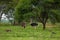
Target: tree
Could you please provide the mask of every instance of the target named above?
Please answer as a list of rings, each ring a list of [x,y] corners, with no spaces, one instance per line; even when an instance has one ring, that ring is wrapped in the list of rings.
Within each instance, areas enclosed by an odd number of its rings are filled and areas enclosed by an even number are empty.
[[[15,13],[15,18],[16,22],[20,23],[21,22],[24,20],[25,20],[25,17],[27,16],[24,16],[32,10],[31,7],[30,9],[31,5],[28,5],[32,2],[30,1],[29,3],[29,0],[20,0],[17,6],[16,5],[16,9],[14,13]]]
[[[58,17],[60,14],[58,12],[55,13],[56,10],[59,11],[59,8],[60,8],[59,4],[60,4],[60,2],[56,0],[53,0],[53,1],[51,0],[51,1],[48,1],[48,0],[33,0],[32,3],[36,7],[35,10],[36,10],[35,12],[38,14],[37,16],[39,17],[39,19],[43,25],[43,29],[45,29],[46,23],[49,18],[51,22],[52,21],[52,23],[55,23],[57,21],[58,22],[60,18]],[[38,8],[39,10],[37,11],[37,9],[36,8]],[[55,10],[55,11],[52,11],[52,10]],[[37,11],[37,12],[36,11]],[[57,14],[58,13],[58,14]]]
[[[0,0],[0,11],[3,11],[0,13],[1,15],[0,16],[0,20],[1,18],[2,13],[4,13],[8,15],[8,13],[10,10],[14,11],[17,4],[19,0],[18,1],[14,0]],[[11,12],[11,14],[12,14],[12,13]],[[9,20],[9,17],[8,18]]]

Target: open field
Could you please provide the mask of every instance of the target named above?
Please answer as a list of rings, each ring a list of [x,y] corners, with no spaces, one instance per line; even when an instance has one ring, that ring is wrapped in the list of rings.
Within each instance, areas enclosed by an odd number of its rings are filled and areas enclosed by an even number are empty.
[[[27,25],[25,29],[23,27],[19,26],[0,26],[0,40],[60,40],[60,26],[59,28],[60,25],[56,25],[55,27],[46,27],[46,30],[42,30],[42,25],[40,23],[39,27],[38,25],[36,29],[32,27],[29,25]],[[9,32],[5,31],[7,30],[11,30]]]

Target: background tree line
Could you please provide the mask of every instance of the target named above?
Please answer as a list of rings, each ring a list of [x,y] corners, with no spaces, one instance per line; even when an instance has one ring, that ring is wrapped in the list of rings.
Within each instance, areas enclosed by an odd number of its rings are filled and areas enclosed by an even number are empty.
[[[15,10],[14,13],[14,22],[15,20],[14,25],[16,23],[20,24],[20,22],[24,21],[22,20],[28,21],[32,18],[34,20],[38,21],[39,19],[39,23],[40,21],[43,25],[43,29],[45,29],[46,24],[48,20],[48,19],[54,24],[58,22],[60,22],[60,0],[17,0],[19,1],[15,0],[0,0],[1,3],[6,3],[7,5],[8,10],[9,8],[13,8]]]

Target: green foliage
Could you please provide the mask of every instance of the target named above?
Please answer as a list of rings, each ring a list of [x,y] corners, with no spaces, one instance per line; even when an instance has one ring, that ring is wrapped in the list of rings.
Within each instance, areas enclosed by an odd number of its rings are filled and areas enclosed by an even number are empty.
[[[5,5],[5,9],[3,10],[8,11],[10,9],[14,9],[16,6],[19,0],[18,1],[14,0],[0,0],[0,6],[3,5]]]
[[[17,6],[16,5],[16,9],[14,13],[15,13],[15,20],[16,20],[20,22],[24,20],[25,18],[24,14],[25,15],[28,14],[32,9],[30,3],[32,3],[28,1],[30,0],[20,0]]]

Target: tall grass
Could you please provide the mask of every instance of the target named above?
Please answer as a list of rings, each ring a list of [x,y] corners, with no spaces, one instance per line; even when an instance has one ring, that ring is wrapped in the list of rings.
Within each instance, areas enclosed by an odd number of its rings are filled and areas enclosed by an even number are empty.
[[[40,23],[36,28],[36,29],[28,24],[25,29],[23,27],[19,26],[0,26],[0,40],[60,40],[60,29],[58,25],[55,27],[46,27],[45,31],[44,29],[43,31],[42,26]],[[7,30],[12,30],[9,32],[5,31]],[[53,34],[53,32],[54,32],[54,33]],[[54,34],[55,33],[57,34]]]

